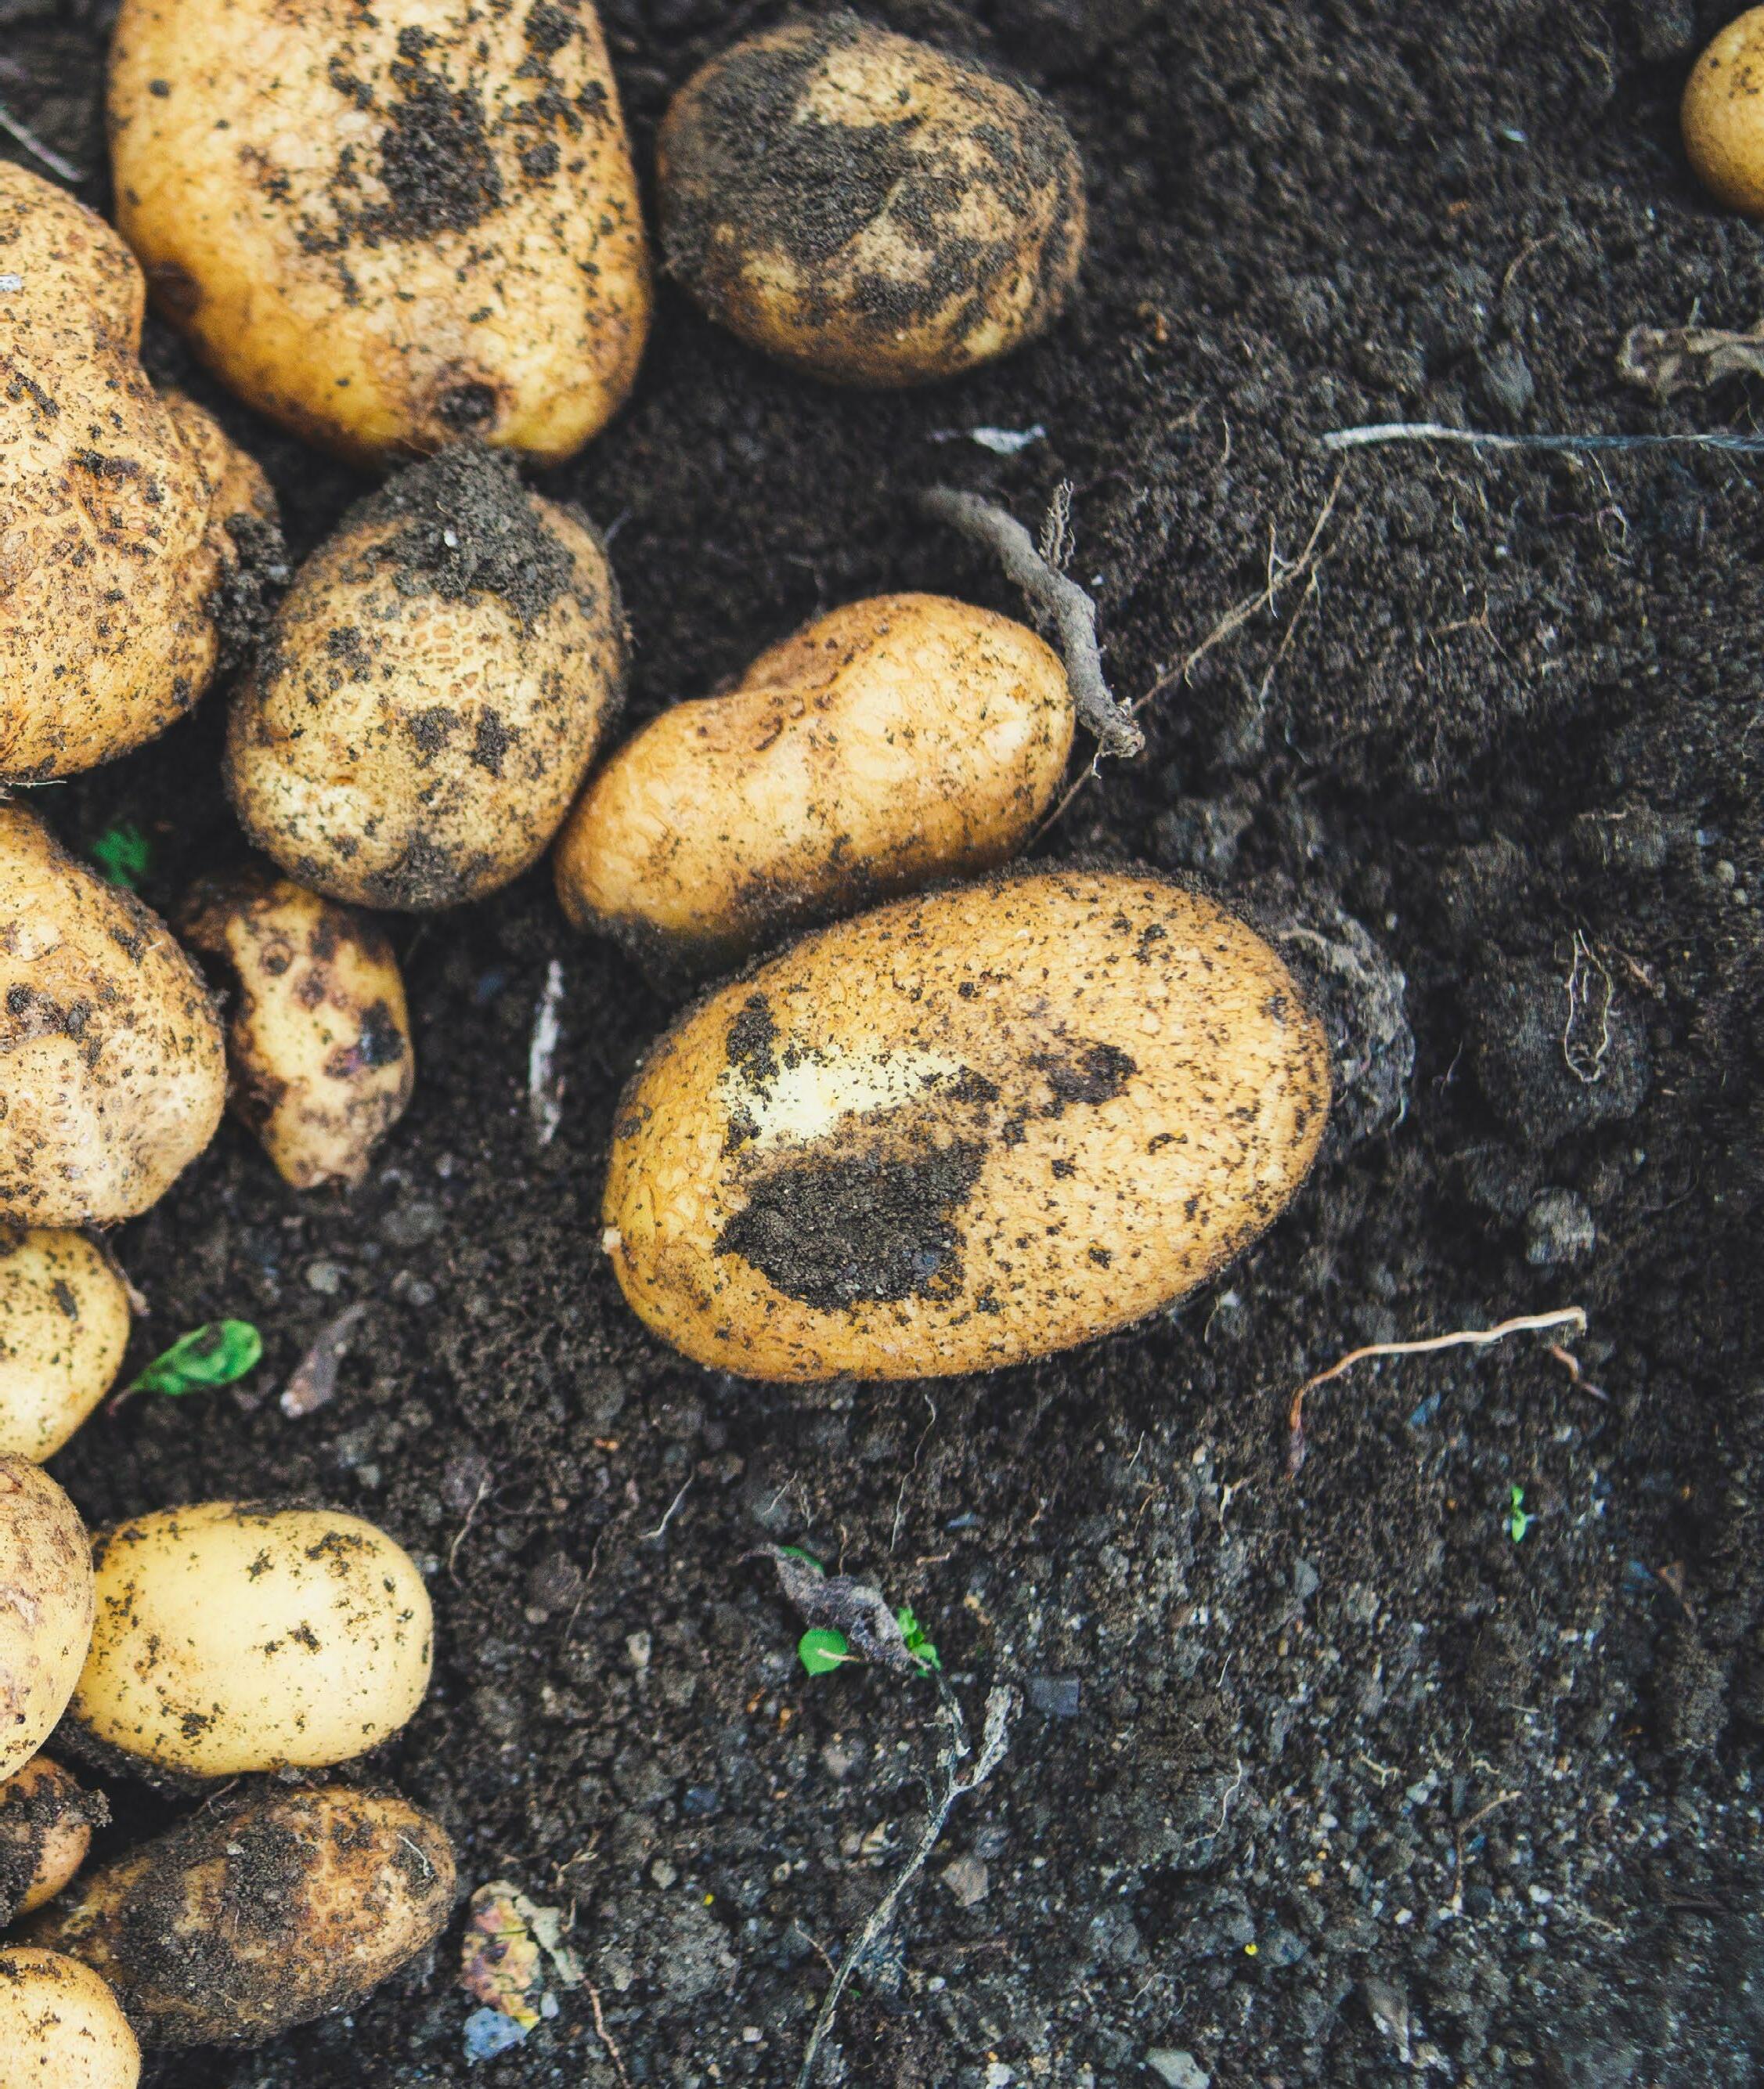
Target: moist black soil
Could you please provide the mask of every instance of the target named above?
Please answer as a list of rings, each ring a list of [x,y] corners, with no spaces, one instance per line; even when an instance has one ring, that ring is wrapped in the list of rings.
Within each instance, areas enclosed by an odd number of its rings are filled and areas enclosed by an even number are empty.
[[[866,2085],[1523,2085],[1616,2089],[1751,2083],[1764,2035],[1758,1746],[1763,1716],[1764,1375],[1758,1362],[1758,1203],[1764,1190],[1760,491],[1753,460],[1688,448],[1579,457],[1414,444],[1330,455],[1325,431],[1400,418],[1509,431],[1747,429],[1759,398],[1744,382],[1657,408],[1615,374],[1632,324],[1751,324],[1764,304],[1759,229],[1714,211],[1686,174],[1674,110],[1692,56],[1729,9],[1703,0],[891,0],[880,18],[1026,76],[1072,125],[1091,169],[1092,234],[1081,294],[1041,343],[953,387],[869,397],[826,391],[746,351],[668,289],[631,408],[546,491],[582,503],[607,532],[634,630],[634,715],[710,690],[813,611],[871,592],[928,586],[1015,608],[979,555],[915,519],[913,495],[939,479],[989,492],[1032,525],[1062,479],[1117,689],[1147,701],[1148,754],[1084,782],[1039,850],[1151,860],[1263,907],[1325,972],[1353,1126],[1271,1234],[1195,1299],[1087,1350],[981,1379],[805,1393],[704,1374],[651,1340],[624,1310],[599,1249],[598,1190],[620,1085],[671,1010],[614,948],[566,930],[542,869],[485,904],[395,928],[416,1023],[416,1099],[359,1190],[294,1195],[236,1126],[117,1247],[148,1303],[138,1357],[222,1313],[257,1321],[268,1357],[243,1389],[136,1401],[87,1427],[54,1467],[93,1521],[175,1501],[303,1490],[384,1523],[422,1559],[440,1620],[435,1691],[376,1770],[445,1820],[468,1887],[501,1877],[568,1914],[590,1980],[515,2050],[470,2065],[454,1932],[406,1982],[264,2049],[150,2062],[158,2088],[791,2083],[833,1962],[912,1846],[938,1739],[935,1686],[865,1667],[809,1678],[761,1542],[798,1544],[914,1609],[972,1719],[994,1683],[1025,1692],[1003,1765],[970,1799],[843,2003],[821,2078]],[[131,818],[157,846],[147,896],[164,909],[237,845],[219,783],[219,696],[150,749],[36,798],[75,847]],[[8,108],[102,183],[96,13],[7,0]],[[612,0],[607,20],[642,165],[670,91],[768,6]],[[153,367],[189,382],[267,464],[299,555],[365,488],[217,395],[156,329]],[[1347,1349],[1573,1306],[1588,1329],[1357,1366],[1309,1396],[1303,1463],[1289,1472],[1290,1396]],[[562,1126],[539,1144],[526,1092],[533,1015],[554,961],[564,980]],[[366,1304],[334,1402],[290,1421],[272,1396],[321,1328]],[[176,1810],[114,1779],[110,1849]],[[1039,431],[1002,456],[970,431]]]

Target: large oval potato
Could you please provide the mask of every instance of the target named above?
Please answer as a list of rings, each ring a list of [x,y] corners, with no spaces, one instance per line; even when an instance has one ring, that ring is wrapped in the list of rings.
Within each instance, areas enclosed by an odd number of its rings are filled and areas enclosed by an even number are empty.
[[[364,1753],[399,1730],[423,1701],[432,1658],[432,1608],[418,1569],[403,1549],[377,1527],[339,1511],[212,1502],[147,1514],[100,1532],[95,1542],[98,1617],[72,1705],[78,1727],[99,1743],[178,1777],[201,1778],[335,1765]]]
[[[692,75],[670,106],[657,143],[663,236],[668,268],[707,313],[753,345],[835,382],[890,387],[950,376],[1008,351],[1043,330],[1062,310],[1077,275],[1087,229],[1083,168],[1067,125],[1045,101],[976,66],[841,11],[788,22],[741,41]]]
[[[39,819],[16,807],[0,803],[0,1221],[48,1227],[112,1223],[148,1209],[212,1139],[225,1102],[225,1054],[220,1024],[202,979],[157,915],[63,851]]]
[[[279,1173],[297,1190],[364,1179],[374,1146],[404,1113],[414,1082],[409,1019],[401,976],[388,939],[371,919],[286,880],[251,871],[235,878],[205,881],[191,894],[179,921],[192,946],[224,961],[238,990],[228,1032],[231,1107],[258,1137]]]
[[[1305,1177],[1320,1143],[1331,1092],[1328,1043],[1276,953],[1213,902],[1149,873],[1071,870],[1012,876],[896,903],[816,934],[712,995],[656,1045],[620,1104],[603,1206],[605,1243],[629,1302],[653,1329],[706,1366],[775,1380],[926,1376],[992,1368],[1079,1343],[1170,1304],[1210,1276],[1273,1221]]]
[[[508,459],[476,446],[460,448],[402,473],[354,513],[300,571],[232,711],[226,757],[228,783],[242,823],[259,847],[300,883],[345,902],[404,910],[449,907],[501,886],[539,858],[568,812],[622,692],[625,637],[615,584],[599,538],[577,516],[525,490]]]
[[[92,1552],[84,1525],[67,1495],[38,1465],[22,1457],[0,1456],[0,1778],[9,1778],[35,1755],[61,1718],[75,1686],[92,1636],[95,1602]]]
[[[82,1232],[56,1229],[19,1229],[0,1224],[0,1452],[45,1461],[71,1437],[113,1384],[126,1353],[132,1320],[127,1285],[112,1257]]]
[[[1053,798],[1074,734],[1073,704],[1060,660],[1032,631],[998,615],[940,596],[903,594],[861,601],[826,614],[759,658],[730,694],[673,706],[620,749],[591,784],[560,836],[555,861],[560,898],[572,922],[612,934],[661,971],[700,972],[734,963],[781,934],[943,877],[994,868],[1020,848]]]
[[[100,1975],[73,1958],[36,1948],[0,1947],[0,2089],[136,2089],[140,2073],[140,2047],[113,1992]]]
[[[0,1784],[0,1929],[48,1901],[65,1887],[79,1870],[88,1851],[92,1827],[109,1820],[109,1808],[102,1796],[85,1792],[67,1771],[46,1755],[37,1755]]]
[[[650,302],[645,233],[618,97],[596,14],[586,0],[525,0],[480,7],[461,0],[123,0],[113,44],[109,106],[118,225],[144,264],[157,304],[239,395],[300,435],[363,463],[423,454],[472,435],[552,463],[570,455],[612,416],[631,387],[647,327]]]
[[[174,1829],[91,1873],[28,1925],[31,1941],[84,1961],[113,1986],[147,2045],[256,2044],[292,2026],[353,2005],[434,1941],[448,1920],[456,1882],[451,1842],[440,1823],[397,1794],[333,1787],[281,1791],[260,1787],[205,1808]]]
[[[220,664],[246,554],[275,567],[281,555],[273,497],[262,474],[190,400],[157,395],[138,362],[143,296],[139,268],[114,232],[62,190],[11,163],[0,163],[0,266],[16,283],[4,294],[8,381],[0,388],[0,629],[7,667],[0,704],[0,784],[62,778],[127,752],[158,735],[195,705]]]

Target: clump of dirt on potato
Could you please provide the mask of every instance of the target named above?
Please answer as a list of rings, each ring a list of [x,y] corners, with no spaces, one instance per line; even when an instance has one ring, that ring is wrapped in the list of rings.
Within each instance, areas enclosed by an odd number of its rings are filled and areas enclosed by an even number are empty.
[[[659,191],[667,267],[708,313],[754,345],[838,382],[878,385],[909,384],[951,375],[1008,351],[1043,330],[1062,310],[1077,274],[1087,229],[1082,163],[1066,124],[1046,102],[981,69],[839,10],[817,20],[790,22],[738,43],[689,79],[670,108],[658,142]]]
[[[0,1929],[47,1902],[67,1885],[86,1858],[92,1829],[108,1822],[110,1811],[102,1794],[84,1791],[67,1771],[46,1755],[38,1755],[0,1784]]]

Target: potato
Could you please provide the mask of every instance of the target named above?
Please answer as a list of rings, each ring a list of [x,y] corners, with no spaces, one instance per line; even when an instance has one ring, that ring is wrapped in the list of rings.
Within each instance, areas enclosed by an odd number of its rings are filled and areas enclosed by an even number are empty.
[[[473,899],[505,884],[539,857],[569,808],[622,692],[625,637],[614,581],[599,541],[582,518],[522,489],[510,461],[480,447],[463,447],[402,473],[354,512],[298,575],[230,716],[226,777],[240,820],[257,844],[298,881],[345,902],[400,909],[436,908]]]
[[[67,1495],[39,1466],[25,1458],[0,1455],[0,1779],[10,1778],[36,1754],[68,1705],[91,1641],[94,1617],[94,1579],[90,1546],[84,1524]]]
[[[1751,8],[1719,32],[1699,57],[1686,84],[1681,106],[1681,124],[1686,151],[1693,169],[1716,199],[1732,210],[1753,217],[1764,217],[1764,6]]]
[[[1062,309],[1077,275],[1087,229],[1082,163],[1066,124],[1043,100],[967,62],[838,11],[811,20],[795,20],[743,40],[692,75],[668,109],[658,141],[659,198],[667,266],[707,313],[753,345],[837,383],[893,387],[951,376],[1006,353],[1041,332]]]
[[[373,1988],[432,1943],[448,1920],[455,1887],[454,1855],[441,1824],[397,1794],[341,1787],[282,1791],[260,1787],[204,1809],[177,1827],[87,1876],[74,1891],[32,1920],[31,1940],[82,1960],[111,1984],[148,2047],[258,2044],[299,2023],[358,2004]]]
[[[664,972],[725,967],[792,929],[843,913],[941,877],[995,867],[1024,844],[1057,790],[1074,736],[1074,708],[1061,662],[1035,633],[1007,619],[942,597],[905,594],[855,603],[818,619],[758,658],[732,693],[669,709],[619,750],[590,787],[560,834],[555,861],[560,899],[573,923],[612,934]]]
[[[631,388],[648,324],[650,300],[645,230],[617,93],[596,14],[583,0],[526,0],[483,7],[461,0],[403,0],[371,9],[352,0],[124,0],[113,43],[109,103],[118,217],[162,310],[238,395],[298,434],[361,463],[424,454],[470,434],[552,463],[571,455],[612,416]]]
[[[17,285],[4,294],[8,380],[0,389],[0,622],[8,670],[0,705],[0,784],[39,782],[89,768],[152,740],[193,706],[216,671],[238,603],[245,555],[273,568],[281,555],[273,497],[261,473],[190,400],[157,396],[138,362],[143,294],[139,268],[114,231],[62,190],[10,163],[0,163],[0,267]]]
[[[225,1059],[221,1029],[204,983],[162,921],[141,903],[65,853],[38,819],[15,806],[0,804],[0,1221],[43,1228],[114,1222],[148,1209],[212,1139],[225,1103]]]
[[[205,881],[191,896],[180,923],[193,946],[225,960],[238,991],[228,1033],[231,1106],[261,1141],[280,1174],[297,1190],[364,1178],[374,1147],[404,1113],[412,1090],[414,1067],[404,985],[391,945],[374,922],[285,879],[248,872],[233,879]]]
[[[36,1948],[0,1947],[0,2084],[6,2089],[136,2089],[140,2073],[140,2047],[111,1989],[98,1975],[74,1958]]]
[[[705,1366],[772,1380],[920,1377],[986,1369],[1050,1353],[1135,1321],[1191,1291],[1264,1231],[1295,1193],[1318,1150],[1330,1097],[1328,1042],[1275,952],[1214,903],[1150,873],[1074,869],[1011,876],[895,903],[814,935],[708,997],[655,1048],[619,1106],[603,1207],[604,1242],[628,1301],[651,1328]]]
[[[107,1821],[109,1811],[102,1796],[86,1793],[65,1769],[45,1755],[38,1755],[0,1785],[0,1929],[48,1901],[67,1885],[83,1864],[89,1847],[92,1827]]]
[[[401,1727],[423,1701],[431,1669],[432,1610],[418,1569],[401,1546],[374,1525],[338,1511],[220,1501],[148,1513],[103,1530],[94,1542],[99,1615],[72,1705],[79,1729],[101,1745],[179,1778],[225,1778],[251,1771],[331,1766],[364,1753]]]
[[[82,1233],[66,1229],[21,1229],[0,1225],[0,1452],[44,1461],[65,1443],[108,1392],[121,1366],[131,1329],[127,1284],[109,1253]]]

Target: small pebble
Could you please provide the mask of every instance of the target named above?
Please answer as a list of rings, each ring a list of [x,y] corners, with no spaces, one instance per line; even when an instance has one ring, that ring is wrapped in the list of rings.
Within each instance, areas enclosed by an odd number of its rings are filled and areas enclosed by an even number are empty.
[[[971,1854],[955,1859],[942,1872],[942,1880],[959,1907],[965,1908],[973,1907],[986,1896],[989,1881],[986,1864]]]
[[[1080,1708],[1081,1685],[1078,1677],[1037,1676],[1028,1679],[1028,1697],[1032,1709],[1056,1718],[1075,1718]]]
[[[1591,1255],[1597,1242],[1596,1225],[1592,1214],[1580,1196],[1565,1189],[1552,1187],[1543,1191],[1530,1205],[1526,1218],[1526,1250],[1527,1260],[1536,1268],[1560,1267],[1580,1261]]]
[[[1191,2051],[1161,2048],[1150,2050],[1145,2057],[1144,2066],[1171,2089],[1208,2089],[1212,2077],[1199,2062]]]

